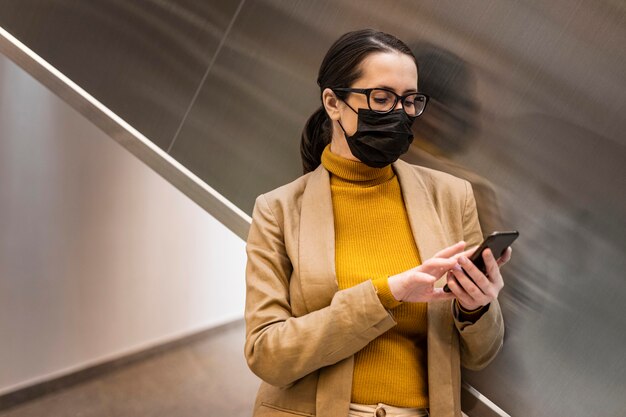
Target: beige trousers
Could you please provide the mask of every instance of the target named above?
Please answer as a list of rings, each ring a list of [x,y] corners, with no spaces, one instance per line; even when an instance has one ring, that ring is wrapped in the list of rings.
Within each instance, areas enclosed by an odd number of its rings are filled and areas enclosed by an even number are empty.
[[[421,417],[430,415],[427,408],[404,408],[396,407],[380,403],[376,405],[368,405],[352,403],[351,402],[348,417]]]

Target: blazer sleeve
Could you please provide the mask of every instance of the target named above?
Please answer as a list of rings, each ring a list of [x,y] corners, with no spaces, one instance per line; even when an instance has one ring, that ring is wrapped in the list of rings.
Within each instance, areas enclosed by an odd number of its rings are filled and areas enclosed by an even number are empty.
[[[353,287],[336,292],[329,306],[298,317],[292,314],[289,287],[293,266],[286,251],[283,232],[264,196],[260,195],[255,202],[250,230],[247,238],[246,291],[245,319],[246,325],[245,357],[251,370],[264,381],[275,386],[286,387],[315,370],[334,364],[358,352],[372,340],[397,324],[389,311],[381,304],[371,279]]]
[[[461,366],[471,370],[480,370],[487,366],[495,357],[502,347],[504,332],[504,325],[500,307],[497,298],[487,306],[487,311],[483,313],[481,317],[473,323],[468,321],[459,321],[458,316],[453,313],[455,325],[460,337]],[[464,240],[468,242],[468,246],[474,246],[480,244],[482,240],[482,233],[480,228],[474,195],[470,184],[466,181],[465,203],[463,213],[463,226]]]

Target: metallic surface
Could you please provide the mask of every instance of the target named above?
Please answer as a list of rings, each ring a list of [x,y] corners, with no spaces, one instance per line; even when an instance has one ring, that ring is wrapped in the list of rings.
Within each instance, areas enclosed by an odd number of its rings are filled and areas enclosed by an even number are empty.
[[[0,27],[0,52],[10,58],[43,84],[77,110],[84,116],[168,181],[243,239],[246,239],[251,219],[248,215],[225,198],[118,116],[15,38]]]
[[[59,68],[62,72],[162,148],[166,148],[177,130],[187,107],[217,50],[239,2],[226,0],[199,1],[189,0],[163,1],[148,1],[4,0],[0,0],[0,25],[27,45],[44,59]]]
[[[514,260],[504,268],[506,283],[501,299],[507,323],[505,347],[494,363],[484,371],[464,374],[467,382],[512,416],[623,416],[626,387],[626,303],[626,283],[624,279],[626,244],[626,95],[626,5],[618,0],[584,1],[493,0],[471,1],[260,1],[231,2],[151,1],[142,2],[49,0],[45,2],[0,0],[0,24],[23,41],[241,209],[250,214],[255,196],[300,176],[299,139],[304,120],[319,106],[319,92],[315,80],[323,54],[340,33],[369,25],[393,33],[412,46],[420,58],[420,89],[436,98],[416,127],[416,142],[405,160],[450,170],[468,178],[486,195],[484,228],[519,229],[521,236],[514,246]]]

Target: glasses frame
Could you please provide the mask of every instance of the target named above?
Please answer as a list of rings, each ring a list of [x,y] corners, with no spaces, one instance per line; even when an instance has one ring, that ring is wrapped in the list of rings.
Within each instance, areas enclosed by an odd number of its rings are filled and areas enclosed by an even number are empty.
[[[410,116],[406,111],[404,107],[404,100],[410,96],[416,95],[425,98],[424,107],[420,113],[411,117],[418,117],[423,114],[430,99],[428,95],[420,92],[416,92],[410,93],[403,95],[398,95],[393,91],[389,89],[380,87],[374,88],[347,88],[339,87],[330,89],[334,92],[336,91],[340,92],[357,93],[366,95],[367,103],[370,110],[380,114],[387,114],[393,111],[400,100],[402,108],[405,113]],[[395,97],[395,101],[393,105],[390,110],[386,111],[375,110],[371,108],[370,99],[370,95],[373,90],[382,90],[391,93]]]

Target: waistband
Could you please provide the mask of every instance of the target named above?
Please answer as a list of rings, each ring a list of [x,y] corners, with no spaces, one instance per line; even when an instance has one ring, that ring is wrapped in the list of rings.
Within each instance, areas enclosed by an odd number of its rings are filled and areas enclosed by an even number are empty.
[[[364,404],[351,403],[350,406],[349,417],[420,417],[429,416],[428,408],[408,408],[396,407],[382,403],[370,405]]]

